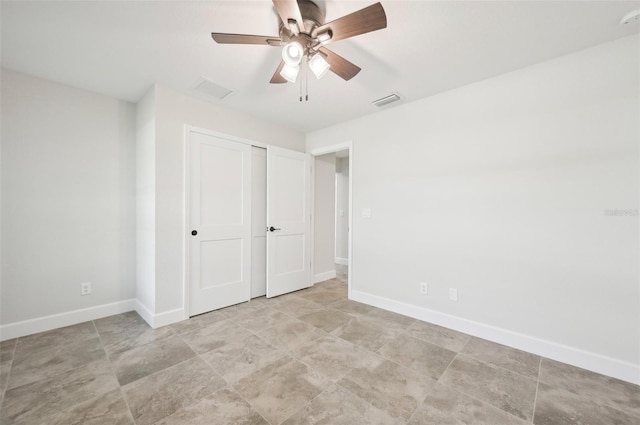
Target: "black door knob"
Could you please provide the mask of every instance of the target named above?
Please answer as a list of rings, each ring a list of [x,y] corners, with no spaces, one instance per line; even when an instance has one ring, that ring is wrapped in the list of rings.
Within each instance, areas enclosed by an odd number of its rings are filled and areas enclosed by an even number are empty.
[[[198,232],[196,230],[192,230],[191,234],[194,236],[197,235]]]
[[[277,230],[281,230],[280,228],[276,228],[272,226],[267,229],[272,232],[273,232]]]

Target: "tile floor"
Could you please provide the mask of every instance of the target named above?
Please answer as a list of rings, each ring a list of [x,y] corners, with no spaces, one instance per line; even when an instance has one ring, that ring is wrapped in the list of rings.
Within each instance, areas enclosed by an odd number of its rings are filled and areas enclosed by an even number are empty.
[[[268,300],[263,298],[192,318],[181,323],[154,330],[132,312],[0,343],[0,424],[140,424],[293,425],[310,424],[480,424],[578,424],[583,425],[640,424],[640,387],[349,300],[343,275],[309,289]]]

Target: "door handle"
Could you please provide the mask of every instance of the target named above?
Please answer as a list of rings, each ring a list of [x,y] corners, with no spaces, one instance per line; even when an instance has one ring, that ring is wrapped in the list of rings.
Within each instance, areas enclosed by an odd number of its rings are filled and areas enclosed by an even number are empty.
[[[193,236],[197,235],[198,232],[196,230],[192,230],[191,233]]]
[[[267,229],[267,230],[271,232],[273,232],[277,230],[281,230],[281,228],[276,228],[272,226]]]

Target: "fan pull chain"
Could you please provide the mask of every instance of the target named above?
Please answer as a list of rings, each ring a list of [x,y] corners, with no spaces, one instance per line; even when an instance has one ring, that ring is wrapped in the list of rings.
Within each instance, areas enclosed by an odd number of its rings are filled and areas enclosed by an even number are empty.
[[[305,100],[307,101],[309,100],[308,91],[308,74],[309,76],[308,67],[308,60],[307,62],[307,66],[305,66]]]
[[[302,102],[304,96],[305,102],[309,100],[308,89],[308,60],[305,65],[307,66],[301,66],[301,72],[305,75],[301,75],[300,80],[299,101]]]

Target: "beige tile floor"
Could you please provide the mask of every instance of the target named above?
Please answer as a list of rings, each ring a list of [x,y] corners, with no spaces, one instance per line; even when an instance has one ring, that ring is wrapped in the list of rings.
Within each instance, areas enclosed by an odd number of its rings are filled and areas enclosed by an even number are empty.
[[[348,300],[344,275],[309,289],[269,300],[263,298],[196,317],[174,325],[153,330],[134,312],[128,313],[0,343],[0,424],[11,424],[142,424],[241,424],[331,424],[480,424],[578,424],[583,425],[640,424],[640,387],[460,333]]]

